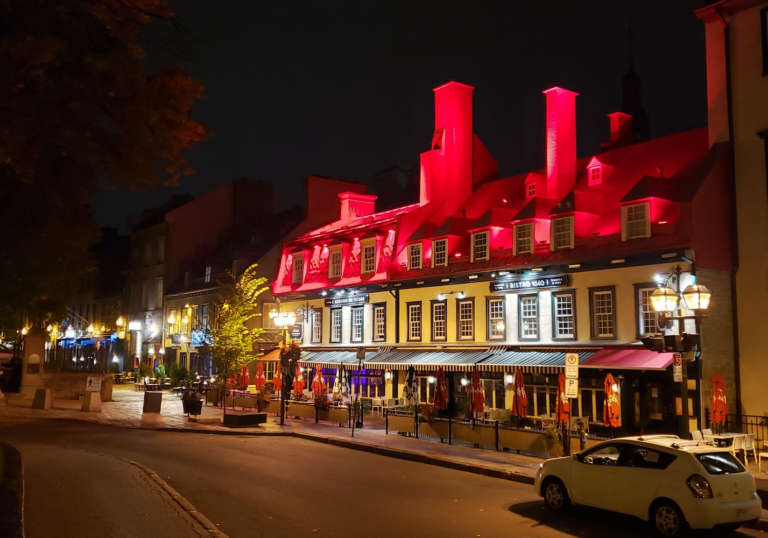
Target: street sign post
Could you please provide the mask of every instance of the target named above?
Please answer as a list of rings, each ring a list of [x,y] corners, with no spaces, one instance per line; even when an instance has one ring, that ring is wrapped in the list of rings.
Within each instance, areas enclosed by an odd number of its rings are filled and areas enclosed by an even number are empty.
[[[682,357],[680,353],[674,353],[673,356],[673,378],[674,382],[683,382]]]
[[[566,378],[565,391],[566,398],[573,399],[578,398],[578,392],[579,386],[578,379],[569,379],[571,378],[567,379]]]
[[[579,359],[579,355],[575,353],[567,353],[565,357],[565,377],[568,379],[578,379]]]
[[[87,377],[86,384],[86,392],[101,392],[102,377]]]

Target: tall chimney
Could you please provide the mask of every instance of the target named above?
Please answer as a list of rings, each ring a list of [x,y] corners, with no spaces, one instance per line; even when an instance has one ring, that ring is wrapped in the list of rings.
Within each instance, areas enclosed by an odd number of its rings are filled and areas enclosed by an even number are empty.
[[[546,96],[546,156],[547,178],[547,196],[560,202],[574,187],[576,178],[576,120],[575,99],[578,94],[558,87],[543,91]]]
[[[351,192],[344,192],[338,195],[341,201],[340,220],[345,223],[357,218],[366,216],[374,213],[374,206],[377,196],[374,195],[362,194]]]

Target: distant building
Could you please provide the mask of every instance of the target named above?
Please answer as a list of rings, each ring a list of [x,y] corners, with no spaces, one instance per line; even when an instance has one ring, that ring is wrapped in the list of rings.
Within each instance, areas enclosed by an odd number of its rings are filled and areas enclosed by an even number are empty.
[[[396,165],[378,172],[374,176],[374,183],[377,196],[377,208],[382,211],[410,204],[417,203],[419,199],[419,169],[415,166],[406,166]]]

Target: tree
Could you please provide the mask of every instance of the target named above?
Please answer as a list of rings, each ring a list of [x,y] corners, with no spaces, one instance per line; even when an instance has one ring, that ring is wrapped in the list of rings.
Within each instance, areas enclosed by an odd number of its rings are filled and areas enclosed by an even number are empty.
[[[203,352],[210,356],[215,367],[219,383],[223,385],[230,378],[255,358],[254,344],[262,340],[263,328],[247,328],[247,322],[257,316],[257,297],[267,289],[267,278],[257,276],[257,264],[253,264],[239,278],[225,284],[217,304],[219,314],[217,323],[207,331]]]
[[[95,193],[98,179],[120,188],[152,188],[164,182],[175,186],[181,176],[194,173],[183,154],[211,134],[207,128],[190,117],[189,109],[195,101],[204,97],[204,88],[177,63],[167,63],[154,72],[146,72],[144,44],[152,41],[150,31],[159,25],[172,29],[178,28],[173,12],[164,0],[0,0],[0,216],[0,242],[5,252],[0,261],[0,327],[18,328],[21,310],[33,318],[61,314],[74,275],[82,268],[88,245],[99,238],[86,201]]]

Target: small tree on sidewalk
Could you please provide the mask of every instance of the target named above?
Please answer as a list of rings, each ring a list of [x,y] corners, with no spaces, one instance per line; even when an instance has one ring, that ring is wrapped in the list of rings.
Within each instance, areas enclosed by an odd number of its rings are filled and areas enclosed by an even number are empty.
[[[218,314],[216,323],[205,332],[204,351],[210,356],[215,368],[219,386],[225,395],[229,392],[229,380],[254,358],[254,344],[262,340],[263,328],[248,328],[245,323],[260,314],[256,311],[258,296],[269,288],[265,285],[268,279],[257,276],[257,264],[253,264],[238,278],[233,277],[230,282],[224,284],[217,305]]]

